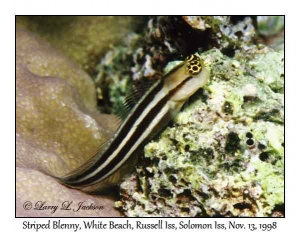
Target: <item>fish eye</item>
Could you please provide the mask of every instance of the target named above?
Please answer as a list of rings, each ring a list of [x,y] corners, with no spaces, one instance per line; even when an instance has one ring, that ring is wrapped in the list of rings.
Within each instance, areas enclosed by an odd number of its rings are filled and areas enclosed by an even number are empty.
[[[196,75],[200,73],[202,68],[200,60],[200,57],[196,55],[191,55],[186,58],[187,65],[186,66],[186,72],[192,75]]]

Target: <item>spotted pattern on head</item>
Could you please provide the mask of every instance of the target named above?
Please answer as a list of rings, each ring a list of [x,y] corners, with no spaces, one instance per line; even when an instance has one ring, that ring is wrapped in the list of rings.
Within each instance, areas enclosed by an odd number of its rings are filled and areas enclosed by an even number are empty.
[[[187,65],[186,66],[186,72],[192,75],[196,75],[199,74],[202,68],[200,60],[202,59],[197,55],[193,54],[195,55],[191,55],[186,58]]]

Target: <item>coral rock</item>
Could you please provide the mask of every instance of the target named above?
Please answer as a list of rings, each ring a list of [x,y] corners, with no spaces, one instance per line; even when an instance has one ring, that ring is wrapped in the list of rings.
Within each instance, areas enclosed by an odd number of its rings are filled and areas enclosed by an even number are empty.
[[[147,144],[144,150],[145,156],[137,167],[135,174],[121,184],[121,191],[122,199],[116,204],[126,216],[172,216],[181,217],[188,216],[192,217],[199,216],[246,216],[250,217],[269,216],[282,216],[284,212],[284,174],[283,170],[284,158],[284,106],[284,101],[282,88],[283,84],[283,51],[277,52],[270,49],[260,49],[256,47],[251,50],[251,55],[234,58],[229,58],[216,49],[200,54],[211,71],[211,80],[204,89],[190,99],[190,105],[177,115],[173,126],[169,126],[157,139]]]

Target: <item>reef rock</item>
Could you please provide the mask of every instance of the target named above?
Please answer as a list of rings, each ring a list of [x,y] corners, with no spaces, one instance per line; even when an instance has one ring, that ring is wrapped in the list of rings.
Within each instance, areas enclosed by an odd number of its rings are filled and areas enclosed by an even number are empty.
[[[252,46],[245,52],[238,53],[232,58],[225,56],[218,48],[200,54],[211,73],[210,82],[192,98],[184,110],[177,115],[172,126],[168,127],[157,139],[147,144],[144,150],[145,156],[139,163],[134,174],[121,184],[121,191],[122,199],[115,204],[124,214],[131,217],[158,216],[170,217],[199,216],[245,216],[249,217],[276,216],[284,216],[284,92],[283,88],[284,76],[284,56],[283,51],[276,52],[263,46]]]

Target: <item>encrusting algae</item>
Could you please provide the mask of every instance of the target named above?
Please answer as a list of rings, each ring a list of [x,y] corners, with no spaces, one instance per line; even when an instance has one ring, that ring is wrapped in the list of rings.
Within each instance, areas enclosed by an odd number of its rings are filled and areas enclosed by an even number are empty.
[[[228,216],[247,216],[254,217],[283,215],[281,211],[284,207],[284,148],[283,93],[274,87],[282,86],[283,60],[283,52],[277,52],[265,48],[252,51],[252,58],[245,60],[226,57],[216,49],[205,52],[201,56],[211,71],[211,81],[190,100],[190,104],[176,116],[173,125],[168,127],[159,137],[146,145],[144,150],[145,156],[136,168],[136,172],[121,184],[121,191],[122,199],[116,204],[126,216]]]

